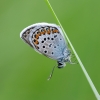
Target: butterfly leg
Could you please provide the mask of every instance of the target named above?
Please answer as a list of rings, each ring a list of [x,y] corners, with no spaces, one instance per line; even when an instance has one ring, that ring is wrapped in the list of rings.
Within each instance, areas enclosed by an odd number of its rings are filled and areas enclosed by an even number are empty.
[[[56,66],[54,66],[48,79],[46,80],[50,80],[53,74],[54,70]]]
[[[75,59],[72,63],[71,58],[75,58],[75,55],[74,54],[70,56],[68,60],[69,63],[72,64],[79,64],[74,62],[77,60]]]

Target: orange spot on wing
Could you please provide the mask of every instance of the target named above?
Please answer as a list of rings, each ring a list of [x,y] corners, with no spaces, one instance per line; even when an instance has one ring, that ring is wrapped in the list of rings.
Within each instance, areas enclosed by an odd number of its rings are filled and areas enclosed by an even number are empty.
[[[40,33],[44,35],[46,32],[46,30],[44,28],[43,31]]]
[[[35,45],[38,45],[39,43],[37,39],[35,39],[34,42]]]
[[[56,33],[60,33],[59,32],[56,28]]]
[[[51,32],[51,30],[49,28],[47,31],[47,34],[50,34]]]
[[[46,34],[46,30],[44,29],[43,33],[44,31],[44,34]]]
[[[38,35],[41,36],[41,32],[39,32]]]
[[[60,32],[56,29],[53,29],[52,33],[58,33]]]
[[[38,39],[39,38],[39,34],[36,34],[36,39]]]

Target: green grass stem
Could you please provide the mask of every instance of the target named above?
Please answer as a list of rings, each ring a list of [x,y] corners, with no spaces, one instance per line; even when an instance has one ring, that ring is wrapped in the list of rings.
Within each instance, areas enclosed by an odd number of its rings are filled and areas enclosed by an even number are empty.
[[[86,78],[94,94],[97,99],[98,100],[100,100],[100,96],[92,81],[85,68],[77,53],[72,44],[66,33],[63,28],[58,18],[51,5],[49,1],[50,0],[46,0],[48,4],[48,5],[50,8],[55,17],[63,32],[68,42],[76,57],[82,69],[82,71],[83,71]]]

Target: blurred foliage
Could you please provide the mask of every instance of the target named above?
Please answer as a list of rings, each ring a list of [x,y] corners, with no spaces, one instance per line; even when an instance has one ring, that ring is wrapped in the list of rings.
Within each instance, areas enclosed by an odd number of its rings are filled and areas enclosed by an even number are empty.
[[[24,28],[34,23],[41,22],[56,23],[57,25],[57,22],[46,2],[46,0],[17,0],[0,0],[0,56],[0,100],[63,100],[96,100],[96,99],[83,73],[79,65],[78,64],[74,65],[67,64],[65,68],[61,69],[56,68],[53,76],[51,80],[47,82],[47,79],[51,71],[53,66],[55,65],[56,61],[52,60],[41,55],[36,52],[22,41],[19,37],[20,31]],[[99,67],[100,65],[99,61],[100,55],[99,50],[100,52],[100,1],[98,0],[50,0],[50,2],[58,17],[67,34],[76,50],[84,65],[99,93],[100,93],[100,85],[99,81],[100,71]]]

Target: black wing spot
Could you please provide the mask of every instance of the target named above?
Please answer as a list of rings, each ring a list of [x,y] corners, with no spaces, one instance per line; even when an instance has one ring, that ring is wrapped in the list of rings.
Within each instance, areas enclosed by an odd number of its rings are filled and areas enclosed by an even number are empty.
[[[53,31],[55,29],[52,28],[51,30]]]
[[[44,43],[44,41],[41,41],[41,43]]]
[[[56,46],[53,47],[56,48]]]
[[[32,33],[35,34],[35,32]]]
[[[33,38],[33,35],[30,37]]]
[[[53,51],[52,54],[54,54]]]
[[[62,40],[61,37],[60,40]]]
[[[45,48],[45,46],[42,47]]]
[[[56,36],[58,35],[54,35],[54,38],[58,37]]]
[[[54,40],[54,38],[51,38],[51,40]]]
[[[47,53],[47,51],[44,51],[44,53]]]
[[[47,39],[50,40],[49,36]]]
[[[34,41],[35,42],[36,42],[35,38]]]
[[[52,44],[50,44],[49,46],[50,48]]]
[[[44,41],[46,41],[46,38],[44,38]]]
[[[36,38],[36,35],[33,36]]]

